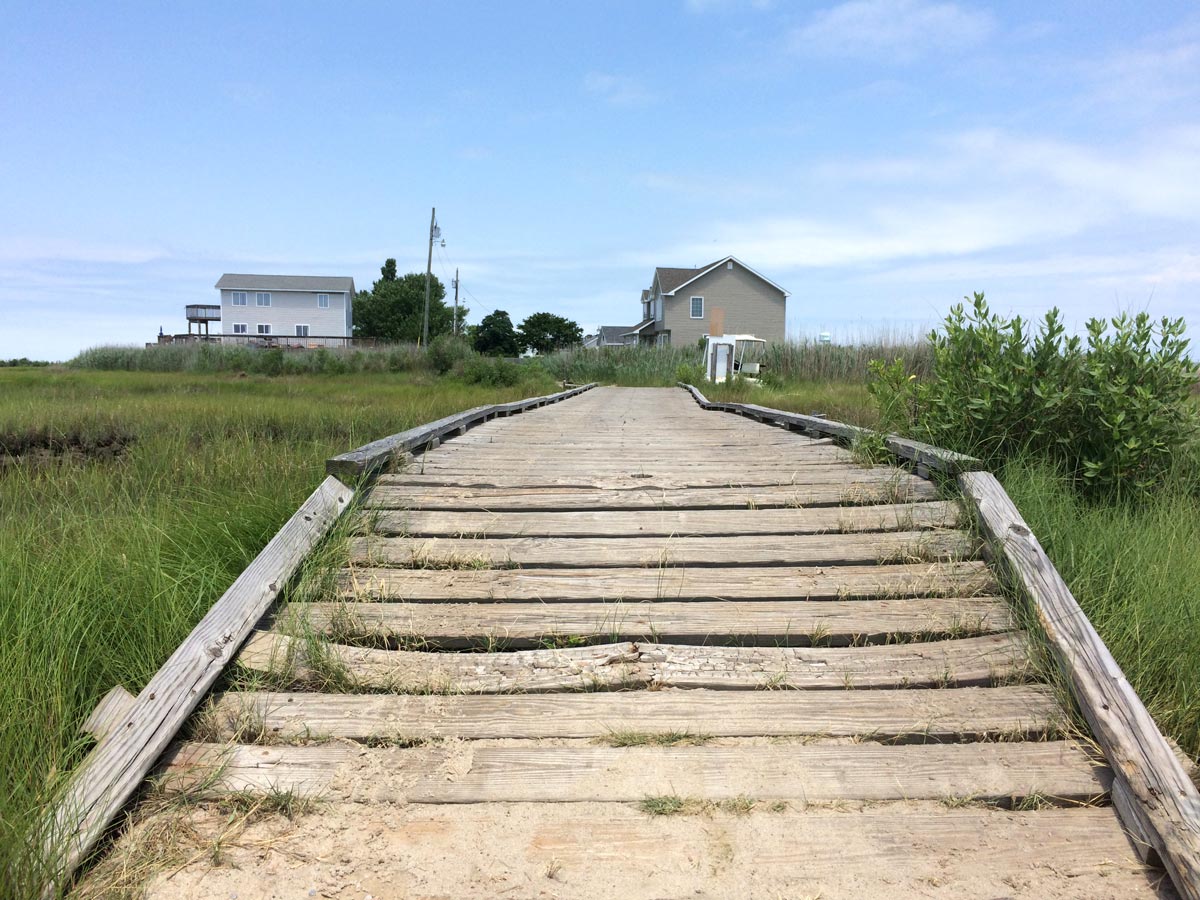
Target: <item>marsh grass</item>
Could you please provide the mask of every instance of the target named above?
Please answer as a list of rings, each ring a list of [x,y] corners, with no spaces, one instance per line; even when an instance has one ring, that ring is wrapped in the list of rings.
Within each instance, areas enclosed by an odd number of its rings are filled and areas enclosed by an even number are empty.
[[[1139,503],[1101,502],[1080,497],[1068,478],[1047,464],[1020,460],[1009,463],[998,476],[1163,732],[1175,738],[1191,757],[1200,756],[1200,553],[1200,470],[1187,460],[1179,460],[1179,469],[1163,489]]]
[[[0,369],[0,434],[42,433],[87,436],[119,432],[133,437],[121,454],[105,459],[53,458],[28,466],[22,456],[6,454],[0,473],[0,866],[4,897],[37,896],[40,871],[31,849],[33,823],[91,746],[78,727],[109,688],[119,683],[135,694],[322,478],[325,458],[363,443],[473,406],[548,392],[554,385],[545,377],[509,388],[484,388],[426,376],[279,377],[78,371],[43,369]]]

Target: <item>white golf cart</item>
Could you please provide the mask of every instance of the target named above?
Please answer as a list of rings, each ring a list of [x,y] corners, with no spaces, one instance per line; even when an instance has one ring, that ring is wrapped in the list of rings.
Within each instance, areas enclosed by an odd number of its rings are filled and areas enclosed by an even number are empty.
[[[727,334],[719,336],[707,336],[705,350],[705,372],[708,380],[715,383],[721,383],[736,374],[753,378],[759,374],[762,360],[765,354],[766,342],[752,335]]]

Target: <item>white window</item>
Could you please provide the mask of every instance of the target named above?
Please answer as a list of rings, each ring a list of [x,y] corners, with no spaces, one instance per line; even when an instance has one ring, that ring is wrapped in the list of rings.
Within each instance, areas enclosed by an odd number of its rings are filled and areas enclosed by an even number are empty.
[[[317,299],[318,307],[322,309],[329,308],[329,294],[318,294]]]
[[[271,324],[265,324],[261,323],[257,325],[257,334],[262,335],[271,335]]]
[[[656,336],[656,344],[661,347],[670,345],[670,336],[669,332],[659,332]]]
[[[247,293],[245,292],[233,291],[235,292],[231,292],[231,304],[234,306],[247,306]]]
[[[306,324],[297,324],[295,327],[295,335],[298,337],[309,337],[309,330],[310,326]]]
[[[690,298],[690,317],[694,319],[704,318],[704,297],[694,296]]]
[[[258,292],[256,295],[256,305],[259,307],[271,307],[271,294],[266,292]]]
[[[248,325],[245,323],[233,323],[232,328],[232,334],[241,334],[243,335],[248,333]]]

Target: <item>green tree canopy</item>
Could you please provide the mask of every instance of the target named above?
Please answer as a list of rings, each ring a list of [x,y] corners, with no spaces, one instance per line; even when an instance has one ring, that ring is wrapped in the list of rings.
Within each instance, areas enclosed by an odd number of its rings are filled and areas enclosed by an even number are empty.
[[[522,343],[527,349],[540,354],[580,344],[583,338],[583,330],[576,322],[551,313],[541,312],[529,315],[521,324],[519,330],[519,337]]]
[[[473,346],[476,351],[485,355],[514,357],[520,355],[521,344],[508,312],[501,310],[497,310],[483,318],[473,332]]]
[[[372,338],[389,342],[416,342],[421,338],[426,276],[422,273],[409,273],[398,277],[395,259],[388,259],[381,269],[381,277],[373,285],[370,291],[358,291],[353,305],[354,336]],[[453,309],[445,304],[445,287],[436,276],[431,276],[429,332],[431,339],[440,334],[448,334],[452,331]],[[467,313],[461,306],[459,312],[460,323]]]

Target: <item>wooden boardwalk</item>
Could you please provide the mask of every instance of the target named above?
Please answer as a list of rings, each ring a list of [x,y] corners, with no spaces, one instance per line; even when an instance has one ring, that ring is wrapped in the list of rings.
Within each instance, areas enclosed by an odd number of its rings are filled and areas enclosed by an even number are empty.
[[[700,408],[684,390],[601,388],[523,415],[486,422],[414,458],[402,473],[380,476],[366,494],[344,566],[321,598],[290,604],[253,635],[237,659],[249,670],[273,674],[275,690],[225,692],[207,713],[212,743],[177,743],[164,766],[170,783],[179,788],[216,774],[207,792],[292,790],[324,798],[318,810],[250,849],[232,847],[233,868],[193,862],[152,886],[151,896],[291,896],[302,887],[328,897],[350,884],[374,897],[932,897],[1127,898],[1175,896],[1161,872],[1145,869],[1108,802],[1111,774],[1071,724],[1060,693],[1044,682],[1032,648],[956,502],[944,499],[932,483],[896,467],[863,468],[835,444]]]

